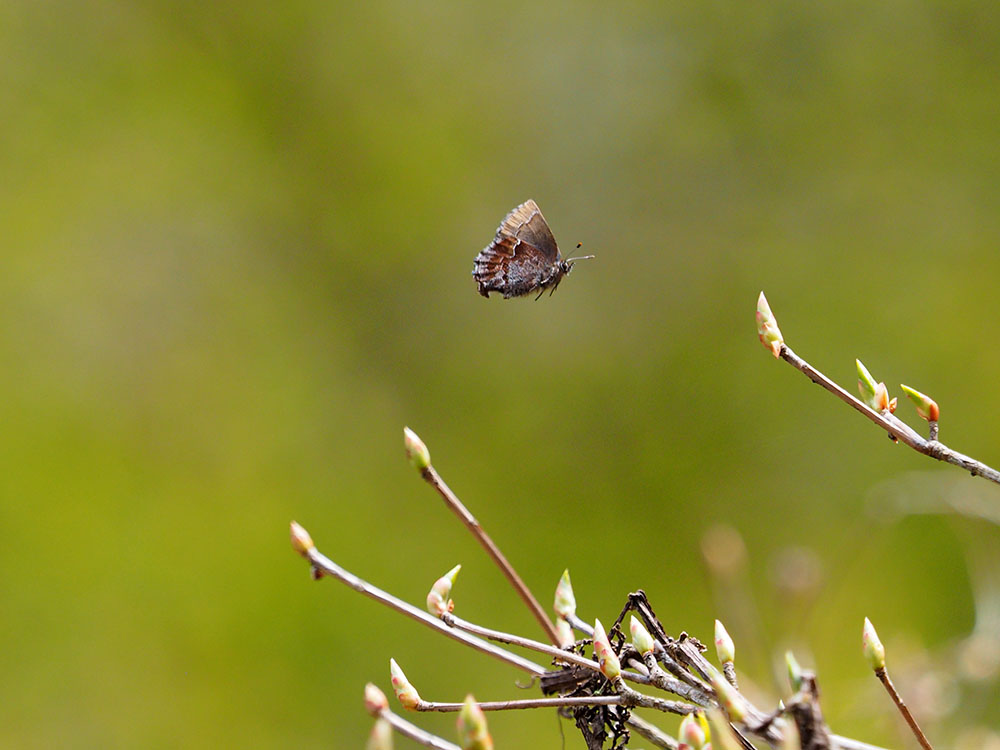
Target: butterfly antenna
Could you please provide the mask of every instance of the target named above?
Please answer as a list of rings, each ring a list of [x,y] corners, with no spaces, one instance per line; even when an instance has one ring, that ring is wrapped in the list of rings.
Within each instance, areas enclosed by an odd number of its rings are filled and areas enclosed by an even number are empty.
[[[565,262],[568,263],[573,262],[579,260],[588,259],[592,259],[596,257],[595,255],[587,255],[585,256],[579,256],[567,258]],[[580,249],[582,246],[582,242],[577,244],[576,249]]]

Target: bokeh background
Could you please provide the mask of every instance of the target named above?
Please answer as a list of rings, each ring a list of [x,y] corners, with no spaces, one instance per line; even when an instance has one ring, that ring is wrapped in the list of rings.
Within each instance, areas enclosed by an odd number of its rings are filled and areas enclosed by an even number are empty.
[[[0,7],[0,665],[0,745],[19,748],[361,747],[371,722],[360,706],[366,680],[388,689],[388,657],[396,658],[427,699],[523,697],[518,674],[420,628],[331,581],[313,583],[287,544],[288,520],[302,521],[323,551],[353,571],[419,604],[436,577],[459,561],[458,612],[485,624],[535,635],[537,627],[478,547],[403,459],[401,427],[411,425],[429,445],[436,464],[547,605],[562,568],[570,567],[583,617],[613,620],[629,591],[644,587],[668,628],[710,639],[716,616],[730,627],[745,682],[770,700],[789,691],[775,662],[788,647],[819,672],[827,717],[837,732],[892,746],[913,745],[860,655],[862,617],[878,626],[903,693],[943,747],[997,747],[999,489],[890,443],[876,428],[759,347],[752,318],[758,291],[765,289],[788,343],[823,371],[853,389],[856,356],[897,395],[900,381],[932,394],[942,406],[942,440],[991,464],[1000,463],[998,308],[1000,217],[1000,6],[973,2],[373,2],[9,2]],[[480,298],[469,272],[505,212],[531,196],[539,203],[565,251],[580,241],[596,256],[540,302]],[[499,748],[583,746],[549,711],[490,717]],[[423,725],[451,738],[451,717],[418,717]],[[922,429],[909,403],[898,414]]]

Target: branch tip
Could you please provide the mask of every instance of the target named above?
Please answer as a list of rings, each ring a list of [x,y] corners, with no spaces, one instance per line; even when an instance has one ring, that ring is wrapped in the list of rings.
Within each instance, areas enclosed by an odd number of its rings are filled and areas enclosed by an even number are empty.
[[[373,683],[370,682],[366,684],[364,692],[364,703],[366,711],[373,716],[378,717],[383,711],[388,708],[388,702],[384,692]]]
[[[735,659],[735,646],[733,641],[723,624],[717,618],[715,621],[715,644],[717,653],[720,663],[733,663]]]
[[[430,613],[439,617],[454,610],[454,602],[449,598],[452,587],[462,565],[457,565],[447,573],[436,580],[427,596],[427,608]]]
[[[863,632],[863,653],[871,668],[875,671],[885,668],[885,649],[874,627],[867,616],[864,621]]]
[[[415,432],[408,427],[404,427],[404,444],[407,457],[413,467],[422,473],[428,469],[431,465],[431,461],[428,449],[424,443]]]
[[[647,629],[639,619],[632,615],[630,622],[630,629],[633,645],[640,654],[644,655],[653,653],[656,643]]]
[[[473,696],[468,694],[457,719],[457,729],[461,745],[464,750],[493,750],[493,741],[488,729],[485,714]]]
[[[602,673],[609,681],[614,682],[621,677],[621,669],[620,662],[611,645],[602,623],[599,619],[595,621],[593,642],[594,652]]]
[[[292,548],[296,552],[304,557],[308,557],[310,551],[314,549],[315,545],[309,533],[299,524],[295,521],[291,521],[290,526],[290,537]]]
[[[413,711],[417,710],[422,701],[417,691],[409,681],[393,657],[390,661],[390,666],[391,682],[396,696],[402,706],[408,710]]]
[[[784,344],[783,338],[763,291],[761,291],[757,301],[756,320],[759,339],[762,345],[771,352],[775,358],[779,358]]]
[[[566,569],[560,578],[555,593],[554,605],[554,610],[559,617],[563,619],[567,619],[575,615],[576,611],[576,604],[575,595],[572,586],[568,569]]]
[[[365,747],[368,750],[393,750],[393,742],[392,738],[393,730],[389,721],[384,718],[378,717],[375,721]]]

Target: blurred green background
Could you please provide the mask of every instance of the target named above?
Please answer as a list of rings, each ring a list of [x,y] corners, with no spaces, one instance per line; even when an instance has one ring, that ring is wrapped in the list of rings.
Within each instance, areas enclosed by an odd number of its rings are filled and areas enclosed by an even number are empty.
[[[490,531],[546,606],[563,567],[571,568],[582,617],[613,620],[629,591],[644,587],[668,628],[709,639],[718,616],[737,640],[738,667],[767,701],[788,693],[771,662],[788,647],[819,672],[827,717],[837,732],[898,747],[913,744],[860,656],[861,619],[870,616],[887,644],[899,687],[943,747],[995,747],[1000,719],[996,510],[1000,489],[890,443],[869,423],[759,347],[752,314],[763,288],[793,349],[853,391],[855,356],[897,395],[900,381],[932,394],[942,406],[942,440],[991,464],[1000,463],[997,280],[1000,275],[1000,5],[969,2],[649,2],[455,3],[378,0],[369,3],[17,2],[0,5],[0,419],[0,669],[0,745],[20,748],[361,747],[371,722],[360,706],[366,680],[388,689],[388,657],[395,657],[428,700],[523,698],[519,674],[422,629],[329,580],[314,584],[287,544],[288,520],[302,521],[323,551],[356,573],[419,604],[436,577],[459,561],[458,613],[488,625],[536,635],[537,627],[474,542],[404,461],[401,428],[408,423],[426,440],[439,470]],[[539,302],[481,299],[469,272],[505,212],[529,197],[538,201],[561,245],[598,254]],[[498,748],[582,746],[582,740],[549,711],[490,717]],[[451,717],[418,718],[419,723],[451,738]],[[923,430],[907,402],[897,413]]]

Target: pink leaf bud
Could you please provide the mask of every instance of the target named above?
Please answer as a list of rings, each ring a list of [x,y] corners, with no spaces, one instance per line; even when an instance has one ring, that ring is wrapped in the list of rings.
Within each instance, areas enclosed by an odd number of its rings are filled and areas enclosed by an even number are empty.
[[[687,714],[683,718],[680,724],[678,735],[679,741],[693,750],[702,750],[707,739],[706,732],[696,718],[694,714]]]
[[[717,708],[712,708],[708,710],[708,717],[711,728],[711,733],[712,745],[719,750],[742,750],[742,746],[733,731],[732,727],[724,714]]]
[[[608,680],[613,682],[620,677],[621,671],[620,662],[612,647],[602,624],[596,619],[593,639],[594,651],[602,673]]]
[[[901,388],[906,396],[913,402],[920,417],[925,420],[937,422],[939,418],[939,408],[936,402],[928,396],[905,385],[900,385]]]
[[[378,716],[382,711],[388,707],[387,699],[383,691],[370,682],[365,685],[364,699],[366,711],[374,716]]]
[[[485,714],[470,693],[466,698],[457,718],[457,726],[461,747],[465,750],[493,750],[493,741],[488,729]]]
[[[392,750],[393,746],[393,741],[392,728],[389,722],[383,718],[378,718],[375,722],[365,747],[368,750]]]
[[[449,598],[452,587],[462,565],[457,565],[436,581],[427,596],[426,604],[429,612],[437,616],[452,612],[454,608],[454,602]]]
[[[423,472],[430,467],[431,463],[429,452],[426,446],[416,433],[407,427],[404,427],[404,443],[407,456],[410,462],[418,471]]]
[[[558,618],[555,623],[556,632],[557,632],[560,648],[566,648],[574,645],[576,641],[575,635],[573,629],[565,619]]]
[[[408,680],[394,659],[390,659],[391,682],[396,696],[402,706],[409,710],[416,710],[418,706],[422,701],[416,690]]]
[[[734,643],[721,621],[715,620],[715,644],[719,660],[723,663],[730,662],[734,662],[735,656],[735,648]]]
[[[290,537],[292,546],[295,551],[304,557],[308,557],[310,551],[315,547],[314,543],[309,534],[301,525],[294,521],[290,522]]]
[[[720,705],[724,708],[731,721],[738,722],[745,718],[747,711],[747,705],[745,700],[739,693],[725,678],[720,672],[713,671],[711,681]]]
[[[771,351],[775,358],[780,357],[781,348],[784,343],[783,338],[763,291],[759,295],[757,306],[756,317],[759,338],[763,346]]]
[[[866,616],[863,628],[863,653],[874,672],[885,667],[885,650],[874,627]]]
[[[576,614],[576,602],[568,570],[567,568],[562,575],[556,588],[554,604],[554,610],[560,618],[569,618]]]
[[[630,621],[630,630],[634,647],[642,654],[644,655],[653,651],[655,647],[655,641],[649,632],[640,620],[633,615]]]

